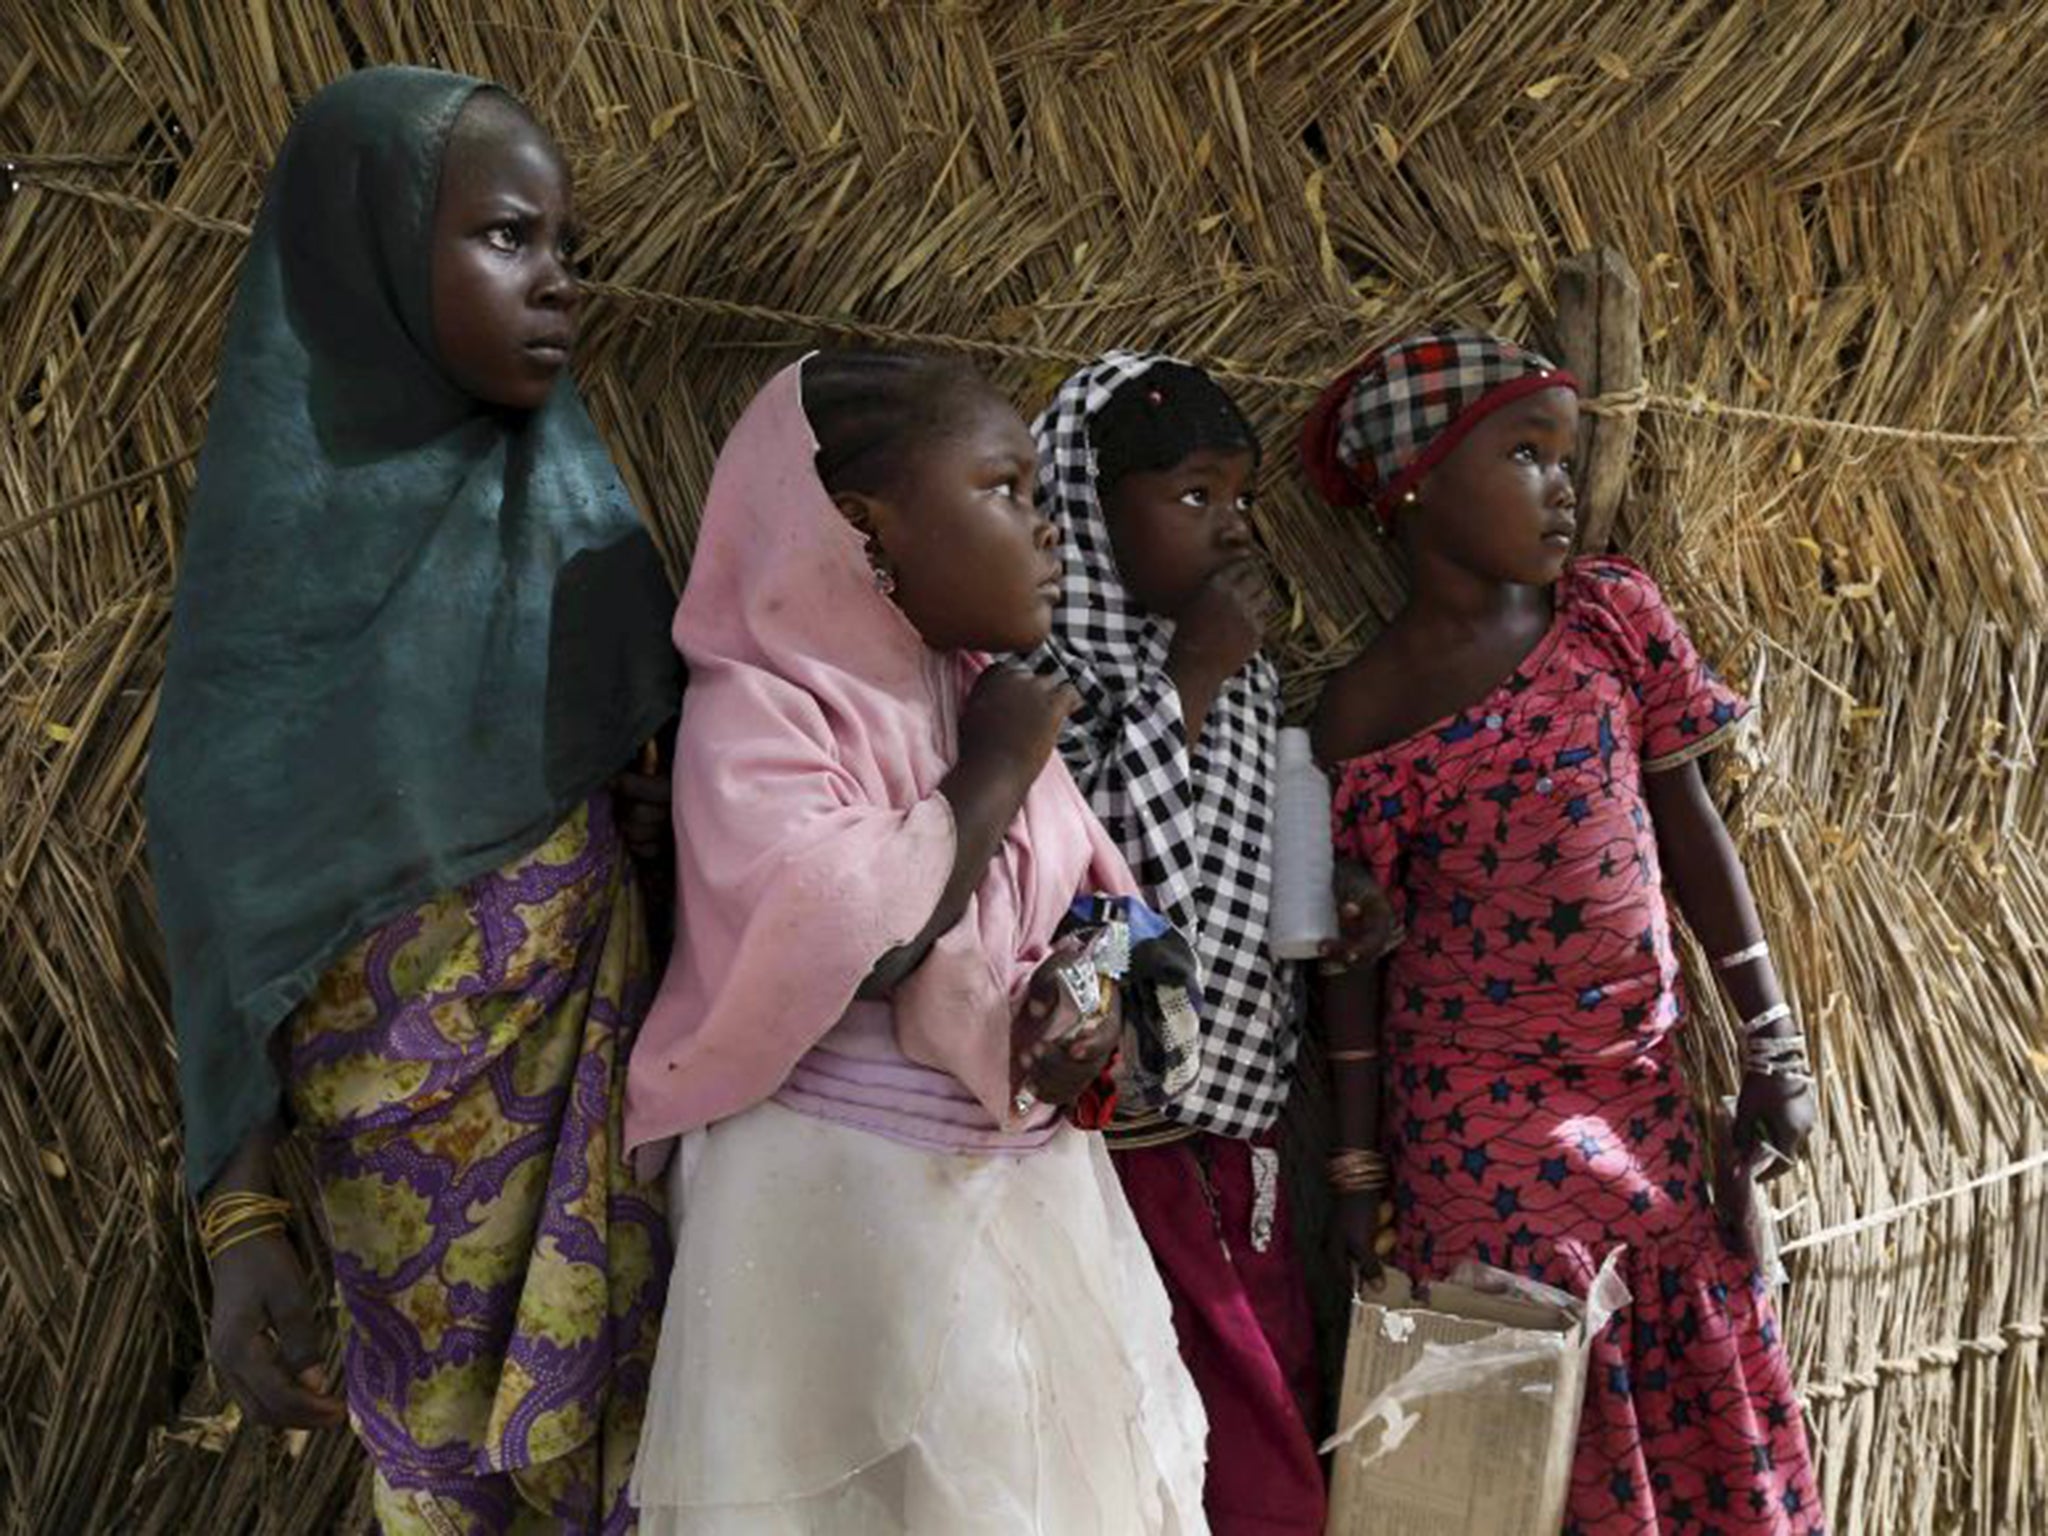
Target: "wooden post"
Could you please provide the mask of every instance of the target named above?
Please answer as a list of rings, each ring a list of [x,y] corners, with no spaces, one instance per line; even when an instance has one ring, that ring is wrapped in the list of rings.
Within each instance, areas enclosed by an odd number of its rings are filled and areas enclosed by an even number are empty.
[[[1579,447],[1579,548],[1582,553],[1603,553],[1609,548],[1626,487],[1640,406],[1634,400],[1644,382],[1640,283],[1618,251],[1601,248],[1576,255],[1559,264],[1556,280],[1556,324],[1563,364],[1578,378],[1583,389]]]

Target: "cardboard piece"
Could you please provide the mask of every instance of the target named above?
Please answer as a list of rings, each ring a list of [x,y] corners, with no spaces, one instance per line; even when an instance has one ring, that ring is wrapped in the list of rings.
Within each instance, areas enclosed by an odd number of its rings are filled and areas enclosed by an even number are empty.
[[[1437,1281],[1419,1295],[1404,1274],[1388,1269],[1381,1288],[1354,1297],[1338,1433],[1326,1447],[1336,1452],[1327,1536],[1556,1536],[1563,1522],[1591,1338],[1628,1296],[1616,1272],[1617,1252],[1603,1267],[1588,1304],[1493,1270],[1477,1275],[1488,1288]]]

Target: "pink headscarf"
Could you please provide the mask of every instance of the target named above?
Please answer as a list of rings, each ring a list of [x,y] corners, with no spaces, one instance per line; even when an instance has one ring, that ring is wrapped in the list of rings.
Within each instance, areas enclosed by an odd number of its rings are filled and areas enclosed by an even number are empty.
[[[874,583],[862,537],[836,510],[813,467],[817,444],[802,407],[799,362],[762,388],[721,449],[673,636],[690,669],[673,774],[679,917],[674,953],[630,1061],[626,1103],[627,1144],[637,1147],[709,1124],[770,1097],[802,1056],[840,1020],[877,959],[921,930],[940,898],[956,851],[952,810],[937,786],[955,759],[957,711],[986,658],[934,652]],[[961,922],[943,936],[892,997],[897,1045],[909,1060],[954,1075],[1001,1125],[1011,1126],[1011,1019],[1072,898],[1086,891],[1132,893],[1132,876],[1055,755],[1032,788]]]

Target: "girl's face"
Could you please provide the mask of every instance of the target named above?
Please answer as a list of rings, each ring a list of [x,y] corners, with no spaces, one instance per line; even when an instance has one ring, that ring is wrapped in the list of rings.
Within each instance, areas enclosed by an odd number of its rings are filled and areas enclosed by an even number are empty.
[[[1539,585],[1557,580],[1569,558],[1576,529],[1576,494],[1572,479],[1579,406],[1574,391],[1560,387],[1539,391],[1508,404],[1479,423],[1417,486],[1418,504],[1400,509],[1399,531],[1413,554],[1436,557],[1495,582]]]
[[[1129,473],[1118,480],[1104,497],[1103,508],[1117,565],[1131,596],[1148,611],[1167,618],[1177,616],[1219,570],[1256,553],[1248,518],[1255,465],[1251,452],[1201,449],[1167,469]]]
[[[1053,526],[1035,507],[1036,444],[1015,409],[991,391],[979,391],[960,402],[948,427],[907,451],[888,493],[842,495],[838,500],[851,521],[873,529],[895,580],[893,600],[934,650],[1028,651],[1047,638],[1063,575]]]
[[[543,404],[569,359],[579,330],[580,291],[570,263],[575,238],[570,179],[553,141],[507,98],[481,91],[467,105],[453,132],[444,158],[433,229],[431,271],[434,342],[440,362],[455,384],[474,398],[504,408],[528,412]]]

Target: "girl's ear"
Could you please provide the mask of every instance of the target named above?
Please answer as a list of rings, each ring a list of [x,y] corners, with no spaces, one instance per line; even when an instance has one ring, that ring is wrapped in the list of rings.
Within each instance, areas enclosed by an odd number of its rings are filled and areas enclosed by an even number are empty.
[[[1429,476],[1425,474],[1413,483],[1392,505],[1392,516],[1384,522],[1376,521],[1376,526],[1384,538],[1409,547],[1418,521],[1413,515],[1421,511],[1426,504]]]
[[[845,521],[869,540],[879,542],[886,518],[881,509],[878,499],[863,492],[843,491],[831,494],[831,500]]]
[[[890,543],[898,535],[894,510],[886,501],[862,492],[845,491],[832,494],[831,499],[844,520],[868,541],[868,560],[879,576],[893,572],[894,565],[888,552]]]

